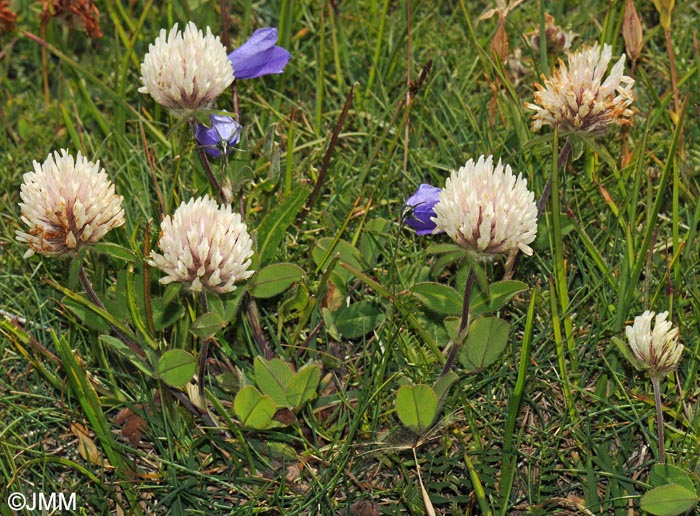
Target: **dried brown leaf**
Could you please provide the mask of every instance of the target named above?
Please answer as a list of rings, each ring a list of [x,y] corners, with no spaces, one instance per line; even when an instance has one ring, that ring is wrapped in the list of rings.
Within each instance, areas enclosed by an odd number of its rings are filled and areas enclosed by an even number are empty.
[[[72,433],[78,438],[78,451],[81,457],[95,465],[104,466],[105,462],[102,455],[94,441],[89,435],[88,430],[82,425],[78,423],[72,423],[70,428]]]
[[[99,26],[100,17],[100,13],[93,0],[44,0],[41,17],[45,22],[50,18],[60,18],[70,27],[77,27],[86,31],[89,37],[93,39],[101,38],[103,34]]]
[[[10,32],[15,30],[15,24],[17,16],[10,8],[9,0],[0,0],[0,32]]]
[[[115,423],[118,425],[122,425],[121,433],[129,442],[132,446],[137,447],[142,438],[143,431],[146,426],[146,421],[140,416],[127,407],[120,411],[115,418]]]

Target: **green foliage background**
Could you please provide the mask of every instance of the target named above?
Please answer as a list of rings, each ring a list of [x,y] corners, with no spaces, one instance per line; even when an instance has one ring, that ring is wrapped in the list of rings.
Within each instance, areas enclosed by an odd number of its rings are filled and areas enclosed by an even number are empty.
[[[443,314],[424,306],[410,291],[416,283],[431,281],[463,291],[467,265],[438,252],[445,236],[417,237],[400,223],[405,200],[422,182],[442,186],[450,171],[483,154],[494,154],[522,173],[539,198],[552,166],[551,135],[532,134],[526,107],[540,74],[555,67],[556,55],[544,60],[526,42],[546,12],[575,34],[574,48],[597,41],[612,44],[614,56],[622,53],[622,1],[568,2],[525,1],[507,16],[510,51],[518,49],[524,73],[514,76],[488,53],[498,23],[477,18],[491,5],[477,1],[335,1],[228,2],[231,42],[236,47],[257,27],[280,26],[280,41],[294,56],[283,74],[238,84],[244,138],[225,166],[214,169],[240,189],[249,229],[254,233],[268,213],[317,179],[330,136],[351,87],[355,93],[318,200],[303,223],[290,227],[269,260],[297,264],[305,277],[281,295],[257,300],[262,333],[276,355],[298,367],[315,360],[323,368],[318,398],[301,409],[292,425],[258,433],[229,423],[215,429],[164,393],[97,337],[47,279],[79,291],[66,260],[26,259],[13,234],[19,226],[19,189],[23,175],[55,149],[66,148],[100,160],[126,201],[127,224],[106,238],[139,253],[148,227],[154,244],[162,214],[152,178],[155,174],[168,214],[183,200],[210,191],[187,128],[139,92],[139,63],[160,29],[189,22],[222,30],[220,1],[170,0],[162,2],[98,2],[104,38],[96,40],[56,19],[41,28],[39,3],[9,2],[18,14],[17,31],[0,34],[0,302],[4,324],[0,330],[0,513],[11,514],[4,501],[10,492],[76,492],[82,514],[424,514],[415,461],[435,510],[444,514],[626,514],[639,511],[638,497],[648,489],[649,468],[655,463],[654,407],[650,384],[626,363],[611,341],[642,310],[670,311],[686,348],[679,370],[664,382],[667,449],[670,461],[688,471],[698,488],[698,319],[700,311],[697,271],[700,57],[695,33],[700,17],[697,2],[679,2],[673,15],[672,34],[682,100],[687,98],[683,125],[675,125],[666,42],[652,2],[636,2],[645,29],[643,54],[636,68],[636,120],[627,133],[615,127],[593,147],[582,143],[574,149],[575,161],[562,174],[563,234],[570,307],[563,315],[550,280],[554,270],[548,217],[541,222],[534,258],[521,259],[514,277],[530,287],[499,312],[512,326],[503,358],[481,371],[460,374],[442,408],[442,418],[426,435],[416,436],[402,428],[393,410],[397,388],[406,383],[432,383],[442,367],[442,349],[449,339]],[[208,381],[221,414],[230,411],[237,384],[224,362],[251,374],[254,358],[261,354],[249,316],[241,309],[218,334]],[[85,263],[102,296],[116,295],[123,263],[92,252]],[[93,443],[112,435],[115,450],[100,450],[116,468],[95,465],[80,455],[75,423],[85,426]],[[366,303],[374,331],[350,336],[342,331],[344,306]],[[362,275],[339,267],[327,275],[317,253],[339,240],[348,245],[340,260],[362,270]],[[128,442],[116,418],[127,407],[146,422],[140,442]],[[432,63],[407,110],[407,68],[412,82]],[[571,320],[569,340],[553,331],[557,318]],[[490,278],[501,279],[505,266],[499,260],[485,267]],[[97,395],[86,403],[79,390],[88,383]],[[216,107],[231,109],[228,92],[219,99]],[[669,180],[658,188],[664,169]]]

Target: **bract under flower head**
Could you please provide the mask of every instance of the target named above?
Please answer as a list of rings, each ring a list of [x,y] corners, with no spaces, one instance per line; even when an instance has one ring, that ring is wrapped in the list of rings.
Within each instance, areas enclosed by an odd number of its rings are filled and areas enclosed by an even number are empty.
[[[608,76],[603,80],[612,57],[612,47],[606,43],[601,50],[597,43],[593,46],[568,54],[568,67],[559,59],[559,66],[551,77],[544,77],[544,86],[536,84],[535,103],[526,103],[525,107],[537,111],[532,117],[532,128],[537,132],[543,125],[556,126],[563,132],[586,132],[595,134],[602,133],[612,124],[625,125],[631,123],[632,111],[630,107],[636,96],[633,91],[634,79],[624,74],[625,55],[623,54],[611,70]]]
[[[281,74],[292,55],[285,49],[276,45],[278,34],[276,28],[263,28],[255,31],[251,37],[238,48],[231,52],[228,57],[233,66],[236,79],[250,79],[269,74]]]
[[[216,201],[206,196],[181,203],[172,216],[166,216],[161,225],[161,235],[158,244],[163,253],[162,255],[152,251],[147,263],[162,270],[167,275],[159,280],[164,285],[176,281],[187,284],[192,291],[199,292],[205,289],[218,293],[227,293],[236,289],[235,283],[250,277],[255,272],[247,269],[251,265],[252,243],[245,224],[238,213],[233,212],[230,205],[219,206]]]
[[[443,230],[461,246],[474,252],[483,258],[499,253],[506,253],[517,248],[527,255],[532,255],[533,251],[528,245],[535,240],[537,229],[537,208],[534,198],[534,193],[527,189],[527,181],[520,175],[514,177],[510,165],[503,165],[500,160],[494,168],[492,156],[481,156],[476,163],[471,159],[457,171],[453,171],[444,188],[439,194],[439,202],[434,206],[435,216],[432,220],[436,223],[436,231]]]
[[[190,22],[183,32],[179,32],[177,22],[168,34],[163,28],[154,43],[150,45],[141,67],[141,80],[143,85],[138,92],[149,94],[160,104],[172,110],[177,114],[183,114],[207,106],[234,81],[233,69],[223,45],[218,37],[213,35],[208,26],[205,35],[198,29],[194,23]]]
[[[211,156],[217,158],[222,156],[222,154],[229,154],[234,146],[239,142],[242,127],[234,118],[224,115],[210,115],[210,127],[208,128],[202,124],[198,124],[195,133],[196,140],[203,146],[205,151]]]
[[[433,234],[437,224],[431,218],[435,217],[434,206],[438,201],[438,197],[441,189],[428,184],[421,184],[415,193],[406,200],[406,206],[412,208],[412,212],[406,219],[406,224],[415,230],[418,235]]]
[[[116,194],[114,185],[98,162],[89,162],[79,151],[75,159],[65,149],[48,155],[43,165],[34,161],[34,172],[24,173],[20,196],[21,219],[29,228],[28,232],[16,231],[16,239],[30,246],[24,257],[29,257],[36,252],[48,256],[71,255],[76,254],[80,247],[98,242],[108,231],[125,223],[122,196]]]
[[[666,320],[668,316],[668,311],[657,314],[646,310],[642,315],[636,317],[632,326],[627,326],[625,330],[631,348],[636,359],[644,365],[652,376],[660,377],[669,373],[676,367],[681,355],[684,346],[678,343],[679,335],[678,328],[674,328],[671,322]],[[652,319],[655,319],[654,329],[651,328]]]

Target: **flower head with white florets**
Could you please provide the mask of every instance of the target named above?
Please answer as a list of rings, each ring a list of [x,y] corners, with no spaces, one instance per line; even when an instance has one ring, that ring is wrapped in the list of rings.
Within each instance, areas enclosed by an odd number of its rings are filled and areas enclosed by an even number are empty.
[[[206,107],[234,81],[233,68],[224,46],[207,26],[205,34],[191,21],[183,32],[179,32],[177,22],[167,34],[164,28],[149,49],[141,66],[141,80],[143,85],[138,92],[150,94],[155,101],[179,115],[185,115],[200,108]]]
[[[679,342],[679,331],[668,319],[668,311],[657,314],[651,311],[645,311],[642,315],[635,317],[633,325],[626,327],[625,331],[634,356],[649,372],[652,377],[661,377],[672,371],[677,365],[684,347]],[[653,330],[651,327],[652,319],[655,320]]]
[[[527,255],[532,255],[533,251],[528,245],[535,240],[537,229],[537,208],[534,198],[534,193],[527,189],[527,180],[520,175],[516,177],[509,165],[505,165],[499,160],[497,166],[493,166],[493,156],[481,156],[476,163],[471,159],[457,171],[453,171],[444,188],[440,191],[437,204],[433,207],[436,216],[432,218],[436,225],[435,232],[444,231],[461,246],[472,251],[482,258],[487,258],[499,253],[506,253],[517,248]]]
[[[163,254],[151,251],[148,263],[167,273],[159,282],[166,284],[173,282],[186,283],[193,292],[199,292],[205,289],[217,293],[227,293],[236,289],[235,283],[250,277],[255,272],[248,269],[251,264],[252,242],[245,224],[238,213],[233,212],[230,205],[219,206],[217,202],[206,196],[181,203],[172,216],[166,216],[161,225],[161,235],[158,244]]]
[[[635,80],[624,74],[625,55],[623,54],[613,67],[608,75],[604,78],[612,57],[612,46],[604,44],[602,50],[597,43],[591,47],[584,48],[576,52],[568,52],[568,66],[560,59],[558,67],[551,77],[543,77],[544,85],[535,84],[534,103],[526,103],[525,106],[536,111],[532,118],[532,129],[538,131],[543,125],[558,126],[561,132],[585,132],[595,134],[603,133],[611,124],[624,125],[631,123],[633,112],[630,107],[635,98],[633,87]]]
[[[79,151],[75,159],[66,150],[50,153],[42,165],[34,161],[34,171],[24,174],[20,194],[21,219],[29,228],[28,232],[16,231],[16,239],[30,246],[24,258],[37,253],[49,256],[75,255],[82,246],[96,243],[110,230],[125,223],[124,212],[122,205],[123,197],[116,194],[115,187],[98,161],[94,162],[88,161]]]

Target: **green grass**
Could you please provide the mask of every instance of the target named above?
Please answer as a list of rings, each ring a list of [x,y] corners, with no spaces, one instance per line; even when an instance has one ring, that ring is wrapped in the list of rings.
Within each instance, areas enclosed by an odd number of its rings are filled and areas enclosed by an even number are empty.
[[[498,312],[512,327],[503,358],[479,372],[458,372],[434,427],[418,437],[402,426],[393,408],[397,389],[405,383],[433,384],[439,374],[455,313],[437,313],[409,293],[415,283],[431,281],[463,291],[468,264],[434,247],[450,240],[444,236],[418,237],[400,222],[405,200],[421,182],[442,186],[450,171],[483,154],[493,154],[523,173],[538,198],[552,170],[552,132],[532,133],[527,108],[542,70],[556,66],[556,56],[542,56],[527,45],[525,34],[539,29],[541,13],[552,12],[558,24],[578,34],[573,46],[599,41],[613,44],[615,56],[625,50],[620,30],[624,2],[525,2],[507,16],[510,50],[519,49],[527,73],[516,80],[488,53],[497,20],[478,21],[486,2],[413,0],[408,21],[405,2],[362,0],[350,2],[229,2],[231,43],[236,47],[258,27],[276,26],[293,57],[284,73],[238,84],[244,137],[224,166],[212,160],[215,173],[236,185],[251,233],[271,226],[299,189],[311,192],[351,86],[356,93],[335,145],[320,196],[300,225],[293,209],[279,244],[268,248],[269,263],[292,263],[302,268],[304,277],[278,296],[250,301],[242,286],[232,295],[209,299],[210,309],[225,313],[227,326],[214,332],[205,382],[210,415],[199,414],[183,391],[169,387],[133,366],[135,359],[93,313],[69,259],[21,258],[26,249],[16,241],[22,175],[56,149],[67,148],[100,160],[125,200],[127,224],[105,237],[136,255],[133,263],[88,250],[82,263],[111,315],[143,338],[139,343],[156,356],[176,346],[196,353],[203,341],[189,330],[199,309],[192,296],[159,286],[157,269],[144,288],[144,236],[156,247],[162,208],[170,214],[183,200],[211,191],[188,128],[139,92],[140,61],[161,28],[189,21],[221,31],[220,1],[171,0],[164,2],[98,3],[104,37],[97,41],[55,19],[46,25],[48,95],[45,100],[41,44],[21,31],[43,37],[36,8],[17,1],[18,32],[0,34],[0,389],[0,514],[12,514],[5,502],[10,492],[76,492],[80,514],[362,514],[359,502],[372,503],[379,514],[426,514],[415,458],[428,496],[438,514],[640,514],[639,497],[647,491],[657,449],[653,393],[647,378],[630,366],[612,342],[642,310],[669,311],[686,347],[678,371],[663,381],[667,460],[691,472],[699,488],[700,426],[697,418],[700,302],[698,275],[698,94],[700,55],[692,37],[700,15],[694,3],[678,2],[671,22],[681,96],[690,98],[678,125],[668,113],[673,104],[665,38],[652,2],[636,2],[645,28],[645,45],[636,70],[636,118],[626,134],[616,127],[591,144],[575,144],[569,166],[560,172],[561,234],[556,236],[551,209],[542,220],[533,258],[521,257],[514,278],[529,286]],[[319,364],[321,381],[314,401],[277,415],[291,424],[261,431],[242,427],[231,406],[240,386],[239,370],[252,380],[254,357],[263,355],[262,335],[272,355],[294,365]],[[158,306],[167,295],[185,308],[172,326],[149,330],[146,297]],[[348,337],[348,304],[366,306],[375,330]],[[409,108],[405,104],[409,21],[412,82],[430,60],[433,64]],[[503,259],[484,266],[492,282],[504,275]],[[620,169],[623,137],[628,139],[629,163]],[[216,108],[232,109],[228,91],[217,100]],[[142,423],[140,439],[123,415]],[[94,443],[93,461],[79,443]],[[554,257],[556,240],[562,244],[560,261]],[[87,441],[75,425],[87,427]]]

